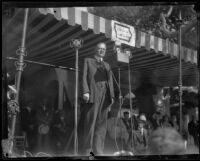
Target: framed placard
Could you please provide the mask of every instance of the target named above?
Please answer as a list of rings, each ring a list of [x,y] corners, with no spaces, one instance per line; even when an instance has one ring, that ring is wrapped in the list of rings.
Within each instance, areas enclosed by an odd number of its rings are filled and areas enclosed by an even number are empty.
[[[120,41],[118,42],[123,43],[134,47],[135,46],[135,42],[136,36],[135,28],[129,25],[121,23],[116,21],[112,21],[112,40],[115,41]]]

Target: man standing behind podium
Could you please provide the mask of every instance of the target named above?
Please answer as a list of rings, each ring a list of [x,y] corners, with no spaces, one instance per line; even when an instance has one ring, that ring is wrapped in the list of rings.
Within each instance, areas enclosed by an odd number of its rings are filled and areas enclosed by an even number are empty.
[[[87,58],[84,60],[83,75],[83,98],[87,105],[83,108],[86,108],[86,112],[84,124],[84,143],[83,147],[87,155],[92,151],[96,155],[103,155],[104,143],[105,138],[107,129],[107,115],[110,108],[114,101],[114,95],[113,82],[111,70],[109,64],[103,61],[103,59],[106,53],[106,44],[101,42],[102,43],[98,43],[95,49],[95,54],[93,58]]]

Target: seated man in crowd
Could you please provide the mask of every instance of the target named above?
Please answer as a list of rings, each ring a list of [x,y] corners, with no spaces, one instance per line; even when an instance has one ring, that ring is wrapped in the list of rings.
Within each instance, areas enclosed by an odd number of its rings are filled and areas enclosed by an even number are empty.
[[[131,130],[131,121],[129,116],[129,112],[127,111],[126,111],[122,114],[124,114],[124,118],[123,116],[122,120],[128,132],[132,131]]]
[[[131,118],[132,116],[132,125],[134,130],[136,130],[138,127],[139,115],[140,111],[138,107],[134,107],[136,108],[133,108],[133,112]]]
[[[161,123],[162,115],[160,112],[161,111],[157,111],[154,113],[153,114],[150,121],[151,121],[152,125],[154,130],[160,127],[161,127]]]
[[[177,131],[179,131],[179,125],[178,124],[176,115],[175,114],[171,116],[171,123],[170,121],[172,128],[173,128]]]
[[[36,112],[34,108],[33,109],[33,104],[32,102],[28,102],[26,106],[24,107],[26,108],[22,108],[21,115],[22,113],[21,117],[22,121],[21,120],[22,124],[22,129],[26,136],[26,142],[27,140],[26,145],[28,150],[32,152],[33,151],[36,145],[36,140],[35,142],[36,138],[37,132],[36,115]]]
[[[63,110],[59,110],[58,114],[55,116],[54,121],[52,127],[53,140],[51,141],[54,141],[53,147],[55,152],[58,154],[62,154],[64,151],[66,144],[68,140],[67,130],[68,130],[66,118],[66,112]]]
[[[144,122],[144,129],[148,130],[147,131],[147,136],[148,136],[152,133],[153,129],[153,126],[151,122],[149,121],[151,120],[148,120],[145,114],[146,113],[141,113],[139,116],[139,120],[145,121]]]
[[[45,97],[37,108],[36,113],[36,121],[38,130],[37,131],[37,150],[40,151],[47,151],[48,153],[50,146],[50,139],[51,127],[53,115],[53,111],[51,105],[48,101],[49,100]]]
[[[198,139],[199,127],[197,121],[194,116],[192,116],[192,120],[188,123],[188,129],[190,136],[191,134],[194,140],[195,145],[198,146],[199,146],[199,137]]]
[[[107,126],[107,135],[109,139],[106,140],[108,140],[106,143],[106,151],[112,153],[118,151],[124,150],[126,151],[130,151],[130,145],[129,140],[131,129],[130,130],[131,124],[129,116],[129,112],[124,112],[125,116],[124,118],[112,117],[108,119]]]
[[[171,125],[169,121],[169,116],[168,115],[164,115],[162,118],[161,123],[161,127],[164,128],[171,127]]]
[[[138,126],[137,130],[133,130],[133,137],[134,149],[134,153],[135,155],[139,155],[145,153],[146,149],[147,151],[148,143],[148,138],[147,129],[145,127],[145,121],[141,120],[139,120],[138,125]]]

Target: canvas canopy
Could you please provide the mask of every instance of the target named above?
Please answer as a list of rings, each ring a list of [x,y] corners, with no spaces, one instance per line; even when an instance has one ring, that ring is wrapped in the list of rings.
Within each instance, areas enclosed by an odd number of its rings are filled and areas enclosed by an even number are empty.
[[[79,52],[79,65],[81,70],[81,68],[84,58],[94,55],[94,48],[97,43],[104,41],[107,45],[107,54],[104,60],[111,64],[111,66],[115,74],[117,74],[117,66],[113,64],[113,58],[114,54],[113,47],[115,43],[112,37],[112,20],[105,19],[73,7],[65,8],[29,8],[28,23],[26,42],[27,55],[24,59],[35,61],[49,63],[74,68],[75,64],[75,53],[74,49],[70,47],[70,43],[71,39],[78,37],[83,40],[83,45]],[[130,61],[131,71],[131,81],[133,89],[137,88],[140,84],[142,82],[150,83],[161,86],[177,86],[179,79],[178,45],[167,40],[136,30],[135,29],[134,45],[130,44],[128,46],[131,50],[133,56]],[[4,38],[6,46],[6,56],[17,57],[16,52],[21,42],[24,16],[24,9],[18,7],[13,18],[8,20],[5,25],[6,33]],[[183,86],[198,86],[199,76],[197,65],[197,51],[183,47],[182,48],[182,64]],[[128,80],[128,75],[126,70],[124,70],[121,75],[122,79],[122,88],[127,88]],[[25,68],[24,72],[29,79],[34,73],[38,71],[40,67],[35,67],[26,70]],[[8,62],[8,71],[10,70],[14,71],[15,67],[12,62]]]

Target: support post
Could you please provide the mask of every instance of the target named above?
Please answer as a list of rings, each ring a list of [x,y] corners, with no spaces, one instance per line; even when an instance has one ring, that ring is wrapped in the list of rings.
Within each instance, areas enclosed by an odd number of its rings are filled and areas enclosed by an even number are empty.
[[[119,81],[118,79],[119,84],[118,82],[119,86],[119,104],[120,118],[120,127],[121,139],[121,152],[123,149],[123,139],[122,134],[123,136],[122,132],[122,128],[121,127],[122,127],[121,122],[122,124],[121,120],[122,122],[122,112],[121,114],[122,110],[122,99],[121,88],[121,84],[120,77],[121,79],[120,73],[121,75],[120,71],[120,67],[118,67],[118,77]]]
[[[179,88],[179,100],[180,116],[180,133],[182,133],[182,64],[181,49],[181,43],[182,39],[181,34],[181,23],[182,25],[181,10],[180,12],[178,24],[179,26],[179,84],[178,82]]]
[[[10,139],[9,156],[12,156],[13,152],[14,139],[16,124],[17,113],[19,112],[19,97],[20,89],[21,77],[24,67],[25,69],[24,56],[26,56],[26,50],[25,46],[26,34],[27,29],[28,13],[29,9],[27,8],[25,9],[24,22],[23,28],[22,39],[21,46],[19,48],[16,52],[17,55],[19,55],[18,61],[15,62],[17,73],[16,88],[17,94],[16,92],[15,100],[11,100],[8,104],[10,109],[11,109],[12,113],[11,133],[10,136],[9,141]]]
[[[131,122],[131,128],[132,130],[133,125],[132,118],[133,109],[132,108],[132,103],[131,92],[132,94],[131,89],[132,89],[131,85],[131,81],[130,66],[130,61],[128,64],[128,70],[129,84],[129,96],[130,106],[130,110],[131,118],[130,116]],[[133,131],[131,130],[131,144],[132,148],[134,148],[133,143]]]

